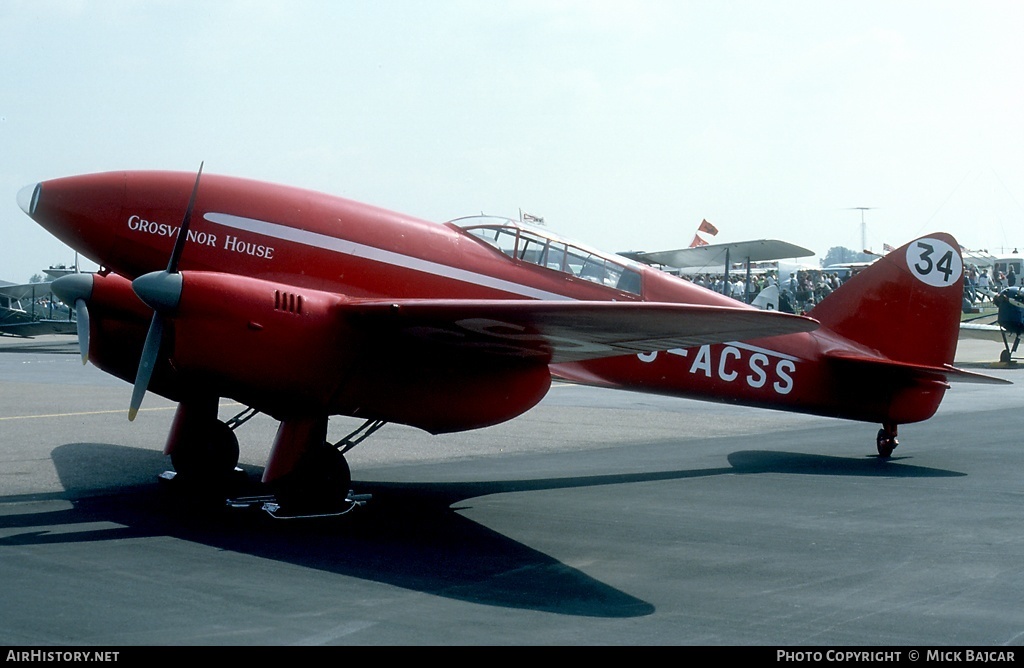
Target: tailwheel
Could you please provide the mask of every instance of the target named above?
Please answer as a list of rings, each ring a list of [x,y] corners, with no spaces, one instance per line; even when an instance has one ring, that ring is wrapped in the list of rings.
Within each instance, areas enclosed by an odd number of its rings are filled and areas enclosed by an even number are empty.
[[[887,458],[891,456],[894,449],[898,446],[897,431],[897,425],[883,425],[877,434],[876,441],[877,451],[880,457]]]
[[[1000,329],[1004,344],[1004,351],[1001,351],[1000,356],[1000,362],[1004,364],[1011,364],[1013,361],[1013,354],[1017,351],[1021,338],[1021,334],[1016,334],[1011,348],[1006,328],[1005,327]]]
[[[351,478],[350,468],[344,456],[331,443],[324,443],[322,447],[318,447],[306,453],[293,471],[282,478],[274,484],[275,496],[283,516],[336,514],[351,507],[353,502],[349,497]]]

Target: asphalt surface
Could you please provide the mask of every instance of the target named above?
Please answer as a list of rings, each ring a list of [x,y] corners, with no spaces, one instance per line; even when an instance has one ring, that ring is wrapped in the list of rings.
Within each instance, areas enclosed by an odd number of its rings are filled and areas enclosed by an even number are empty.
[[[1011,386],[956,384],[932,420],[901,427],[901,445],[887,462],[874,455],[875,425],[558,384],[540,406],[513,421],[476,432],[436,437],[390,424],[349,454],[356,492],[372,495],[367,504],[340,518],[277,520],[261,510],[196,506],[156,477],[171,466],[161,451],[173,412],[172,404],[150,394],[134,423],[125,418],[131,387],[81,363],[72,337],[44,337],[30,341],[0,338],[0,646],[616,645],[998,647],[1024,645],[1024,374],[1017,368],[986,368],[1002,347],[986,341],[964,342],[957,361],[975,370],[1015,381]],[[257,481],[277,425],[260,415],[238,429],[246,481]],[[332,419],[332,437],[339,437],[359,423]],[[241,409],[224,404],[222,418]]]

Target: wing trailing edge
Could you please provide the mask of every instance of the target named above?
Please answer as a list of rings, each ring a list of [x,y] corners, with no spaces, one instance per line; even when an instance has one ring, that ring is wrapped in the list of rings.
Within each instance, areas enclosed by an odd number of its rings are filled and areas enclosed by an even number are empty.
[[[535,359],[554,364],[732,341],[757,339],[813,331],[819,324],[811,318],[755,309],[669,303],[512,300],[407,300],[382,302],[348,302],[339,310],[351,325],[370,333],[377,331],[424,346],[443,348],[463,347],[467,351]]]

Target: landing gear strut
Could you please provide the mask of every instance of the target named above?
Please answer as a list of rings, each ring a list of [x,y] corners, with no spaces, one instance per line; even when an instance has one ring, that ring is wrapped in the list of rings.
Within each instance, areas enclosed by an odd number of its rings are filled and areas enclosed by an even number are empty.
[[[202,499],[223,498],[230,490],[233,475],[241,472],[237,467],[239,459],[239,445],[230,424],[217,419],[218,401],[216,397],[205,397],[200,399],[190,399],[179,404],[165,449],[171,460],[174,470],[160,475],[161,480],[172,481],[178,488],[186,488],[192,494]]]
[[[358,506],[364,505],[369,498],[367,495],[356,495],[350,490],[351,474],[344,454],[381,428],[386,422],[371,419],[334,444],[326,441],[327,417],[308,419],[295,419],[282,422],[274,448],[275,452],[280,448],[282,452],[302,452],[298,459],[284,475],[273,479],[270,484],[275,499],[263,505],[263,509],[276,518],[312,517],[344,514]]]
[[[890,457],[893,451],[898,445],[897,432],[899,427],[895,424],[883,424],[877,435],[876,441],[877,451],[880,457],[886,458]]]
[[[257,414],[255,409],[248,408],[229,420],[223,422],[217,418],[218,403],[216,398],[204,397],[179,404],[165,450],[170,456],[175,471],[162,474],[160,478],[202,500],[225,500],[230,507],[260,507],[276,518],[317,517],[345,514],[369,501],[369,495],[356,495],[350,490],[351,472],[344,454],[381,428],[386,422],[370,419],[336,443],[327,442],[327,415],[286,419],[281,422],[264,478],[269,494],[254,496],[236,496],[246,485],[233,483],[232,474],[238,474],[240,484],[247,477],[238,467],[239,445],[233,430]]]
[[[1002,328],[1001,332],[1004,344],[1004,351],[1001,351],[1000,356],[1000,363],[1009,364],[1012,362],[1013,355],[1017,350],[1021,339],[1021,335],[1017,334],[1011,347],[1007,335],[1006,330]]]

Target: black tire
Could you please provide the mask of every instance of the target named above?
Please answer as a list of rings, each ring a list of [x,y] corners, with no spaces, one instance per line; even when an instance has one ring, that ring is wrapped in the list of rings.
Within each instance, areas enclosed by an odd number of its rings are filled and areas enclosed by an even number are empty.
[[[877,451],[880,457],[887,458],[891,456],[897,444],[895,440],[884,429],[880,429],[876,438],[876,443]]]
[[[233,431],[223,422],[218,420],[210,430],[197,437],[195,441],[186,443],[171,452],[171,460],[176,472],[181,475],[197,479],[215,479],[228,476],[238,464],[240,454],[238,441]]]
[[[323,447],[306,454],[293,471],[279,481],[273,486],[277,501],[287,514],[307,513],[311,514],[335,512],[345,507],[351,481],[351,472],[346,459],[336,448],[327,443]]]

